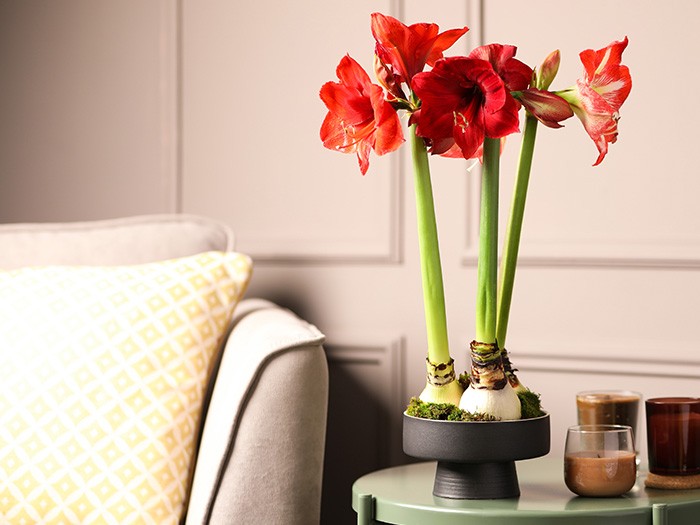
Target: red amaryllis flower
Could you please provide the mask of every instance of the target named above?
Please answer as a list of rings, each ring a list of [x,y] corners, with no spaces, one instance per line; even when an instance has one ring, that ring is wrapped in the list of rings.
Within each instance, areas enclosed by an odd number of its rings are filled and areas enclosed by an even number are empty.
[[[599,165],[607,154],[608,144],[616,142],[618,133],[617,126],[619,115],[618,111],[628,96],[631,89],[631,77],[628,68],[621,64],[622,53],[628,44],[627,37],[622,41],[617,41],[600,50],[586,50],[580,53],[585,72],[583,78],[578,80],[576,86],[559,94],[570,103],[574,112],[582,122],[585,129],[598,148],[599,155],[594,165]]]
[[[431,71],[418,74],[413,79],[414,89],[422,102],[421,110],[414,116],[417,123],[417,133],[431,142],[431,153],[444,154],[456,145],[460,148],[462,156],[467,159],[476,157],[485,137],[500,138],[518,131],[518,105],[508,92],[503,81],[488,61],[463,57],[452,57],[439,60]]]
[[[407,26],[395,18],[374,12],[371,16],[371,30],[376,41],[375,52],[380,62],[389,73],[397,77],[393,82],[397,84],[404,82],[410,85],[413,77],[424,69],[425,65],[433,66],[437,60],[443,57],[443,52],[450,47],[464,34],[468,31],[467,27],[450,30],[440,33],[438,25],[431,23],[420,23]],[[386,70],[382,76],[387,75]]]
[[[628,44],[628,40],[626,36],[623,41],[617,41],[598,51],[586,50],[579,54],[585,70],[585,75],[582,81],[603,97],[606,102],[617,112],[630,93],[631,87],[631,78],[628,67],[621,64],[622,54]]]
[[[329,111],[323,122],[320,132],[321,139],[325,147],[345,153],[356,153],[362,175],[366,174],[369,166],[369,155],[372,148],[379,156],[395,150],[403,143],[403,135],[399,118],[395,109],[385,100],[383,89],[378,85],[372,84],[368,75],[360,65],[349,56],[344,56],[335,70],[340,82],[328,82],[321,87],[320,96]]]

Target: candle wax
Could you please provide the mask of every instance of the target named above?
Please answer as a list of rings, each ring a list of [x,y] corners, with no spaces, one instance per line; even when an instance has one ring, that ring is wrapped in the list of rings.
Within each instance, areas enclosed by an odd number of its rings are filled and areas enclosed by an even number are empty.
[[[634,452],[612,450],[587,451],[567,453],[564,460],[565,482],[568,488],[573,492],[582,496],[608,497],[621,495],[630,490],[636,482],[636,456]]]

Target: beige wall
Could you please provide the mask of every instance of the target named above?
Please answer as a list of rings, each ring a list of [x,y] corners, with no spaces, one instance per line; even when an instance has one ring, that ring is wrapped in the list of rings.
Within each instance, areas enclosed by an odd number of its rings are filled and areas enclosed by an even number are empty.
[[[483,41],[518,44],[520,58],[534,65],[554,48],[560,48],[564,59],[556,87],[567,87],[580,75],[579,51],[629,36],[625,60],[633,72],[633,91],[622,111],[620,137],[601,167],[591,168],[597,152],[577,121],[569,121],[564,130],[540,129],[525,224],[521,268],[516,285],[508,345],[523,380],[541,393],[553,423],[553,454],[561,454],[565,428],[575,421],[573,393],[588,388],[631,388],[646,394],[700,394],[700,298],[700,219],[696,204],[700,183],[694,156],[700,110],[693,97],[700,75],[692,60],[700,53],[695,27],[700,8],[695,0],[589,0],[584,9],[562,8],[561,2],[538,0],[524,8],[515,0],[479,1],[360,0],[344,4],[319,0],[235,2],[222,0],[175,1],[9,0],[0,5],[0,221],[69,220],[172,211],[206,214],[225,220],[238,232],[238,248],[253,255],[257,264],[251,292],[291,306],[327,332],[332,381],[326,500],[337,509],[349,505],[349,481],[367,470],[404,460],[400,451],[400,414],[404,403],[422,387],[425,348],[410,165],[406,153],[372,161],[369,175],[361,178],[354,159],[322,149],[317,133],[325,111],[317,96],[321,83],[334,78],[335,65],[346,51],[371,69],[370,12],[383,11],[410,21],[436,21],[444,28],[467,25],[473,28],[455,50],[464,51]],[[467,367],[465,348],[473,333],[478,172],[467,173],[461,161],[437,159],[432,163],[444,267],[452,350],[459,368]],[[508,203],[516,143],[512,140],[503,158],[503,202]]]
[[[0,221],[69,220],[174,210],[177,187],[178,93],[176,3],[165,0],[144,2],[138,0],[114,1],[63,0],[55,2],[7,0],[0,3],[0,153]]]

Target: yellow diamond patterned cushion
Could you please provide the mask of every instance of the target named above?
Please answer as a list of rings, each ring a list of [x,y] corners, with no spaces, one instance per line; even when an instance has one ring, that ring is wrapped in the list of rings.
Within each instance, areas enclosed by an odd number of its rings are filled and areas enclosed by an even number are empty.
[[[150,264],[118,267],[42,267],[0,272],[0,522],[15,524],[78,524],[177,523],[184,515],[202,406],[211,369],[233,309],[246,287],[252,266],[249,257],[235,253],[209,252],[199,255]]]

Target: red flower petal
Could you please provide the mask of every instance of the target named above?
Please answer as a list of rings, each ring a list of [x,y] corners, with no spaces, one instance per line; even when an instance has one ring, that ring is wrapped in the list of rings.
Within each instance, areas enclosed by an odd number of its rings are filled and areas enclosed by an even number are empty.
[[[346,149],[348,142],[348,136],[345,131],[341,121],[335,113],[328,112],[322,124],[320,132],[320,137],[325,147],[329,149],[340,150]]]
[[[359,64],[349,56],[345,56],[340,62],[336,71],[340,82],[329,82],[323,85],[319,95],[329,111],[321,125],[320,136],[325,147],[345,153],[356,153],[362,175],[367,172],[369,165],[369,155],[372,148],[379,156],[399,148],[404,139],[396,110],[384,98],[384,92],[380,86],[371,83],[369,77]]]
[[[439,60],[431,71],[417,74],[413,81],[413,87],[422,102],[420,113],[414,116],[418,124],[417,131],[419,135],[425,137],[431,143],[431,154],[446,154],[456,143],[462,151],[463,158],[473,158],[483,142],[485,136],[499,138],[518,130],[518,104],[506,90],[504,83],[488,61],[463,57],[452,57]]]
[[[616,41],[606,47],[596,51],[586,50],[579,54],[585,70],[584,81],[600,94],[615,111],[619,110],[631,91],[631,78],[628,67],[621,65],[622,54],[628,44],[628,40],[626,36],[623,41]]]
[[[443,56],[443,52],[448,48],[453,45],[455,41],[468,31],[467,27],[439,33],[439,27],[435,24],[421,23],[407,26],[393,17],[374,12],[371,16],[371,29],[376,42],[375,52],[381,62],[390,67],[401,82],[411,83],[413,76],[422,71],[426,64],[432,65]]]
[[[474,158],[480,147],[482,147],[486,134],[484,112],[480,110],[475,100],[473,103],[461,112],[455,112],[454,116],[455,120],[455,124],[453,128],[453,137],[457,145],[462,151],[462,155],[467,159]]]
[[[466,26],[459,29],[451,29],[437,35],[432,42],[426,42],[425,50],[426,60],[426,64],[432,67],[439,59],[443,58],[443,52],[448,49],[462,36],[469,30]]]
[[[359,63],[358,63],[348,55],[345,55],[341,60],[336,69],[336,74],[341,83],[351,88],[353,88],[361,92],[367,85],[371,84],[371,79]]]
[[[509,91],[520,91],[526,89],[531,82],[533,71],[529,66],[514,58],[517,50],[516,46],[497,44],[491,44],[475,48],[470,54],[468,58],[476,58],[488,61],[503,80],[506,86]]]
[[[380,156],[394,151],[400,147],[404,140],[401,125],[395,109],[385,101],[383,92],[379,86],[373,85],[372,87],[371,100],[375,122],[374,136],[372,142],[372,146],[376,153]]]
[[[619,118],[619,109],[629,95],[631,88],[631,77],[628,68],[621,64],[621,56],[628,43],[627,37],[622,41],[614,42],[599,51],[586,50],[579,54],[585,70],[583,79],[579,79],[575,87],[558,93],[571,105],[574,112],[581,121],[585,129],[596,145],[599,155],[594,165],[600,164],[606,155],[609,143],[614,143],[617,139],[617,125]]]
[[[372,109],[371,103],[367,97],[357,90],[336,82],[328,82],[322,86],[320,93],[320,97],[329,110],[333,112],[347,124],[357,126],[361,124],[371,117]]]
[[[589,135],[594,141],[599,152],[599,156],[593,166],[600,164],[606,155],[608,150],[608,143],[615,143],[618,135],[617,123],[619,119],[617,112],[607,103],[603,97],[584,83],[579,80],[578,87],[581,102],[580,106],[574,106],[574,110],[583,123],[584,127]]]
[[[608,143],[614,143],[617,139],[617,123],[619,119],[618,113],[607,103],[605,99],[583,81],[579,80],[576,87],[561,94],[570,104],[575,114],[581,121],[586,131],[597,147],[599,154],[594,166],[600,164],[607,154],[608,148]]]
[[[520,107],[516,100],[509,94],[507,94],[504,105],[497,111],[491,114],[487,114],[484,120],[486,137],[494,138],[500,138],[519,131],[519,117],[518,112]]]

